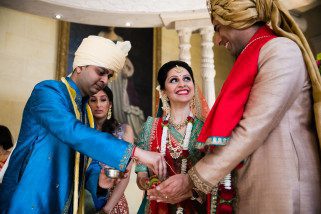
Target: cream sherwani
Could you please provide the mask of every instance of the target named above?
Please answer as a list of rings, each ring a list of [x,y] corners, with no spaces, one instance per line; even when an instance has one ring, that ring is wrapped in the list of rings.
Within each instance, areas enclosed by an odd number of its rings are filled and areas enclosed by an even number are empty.
[[[270,41],[261,49],[258,64],[259,70],[249,97],[242,119],[233,132],[229,144],[223,147],[217,148],[213,154],[208,155],[196,164],[196,170],[205,181],[215,184],[236,166],[242,160],[246,160],[244,167],[237,171],[237,184],[238,194],[237,213],[317,213],[321,213],[320,166],[320,158],[318,152],[318,143],[314,126],[312,105],[311,84],[306,69],[301,52],[296,43],[286,38],[277,38]]]

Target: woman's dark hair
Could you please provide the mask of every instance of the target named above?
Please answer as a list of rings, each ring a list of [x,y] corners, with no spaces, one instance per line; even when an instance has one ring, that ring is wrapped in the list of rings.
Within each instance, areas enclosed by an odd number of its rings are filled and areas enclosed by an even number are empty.
[[[103,90],[107,96],[109,101],[112,105],[111,109],[112,111],[111,118],[105,120],[102,126],[102,130],[103,132],[107,132],[112,134],[119,125],[119,123],[114,117],[114,111],[113,98],[113,94],[111,90],[108,86],[107,86],[103,88]]]
[[[170,61],[166,63],[159,69],[157,79],[161,89],[164,90],[165,86],[165,82],[167,77],[168,72],[173,68],[177,66],[183,67],[184,68],[188,71],[191,76],[193,83],[195,83],[194,80],[192,68],[185,62],[177,60],[175,61]]]
[[[12,137],[12,136],[9,130],[6,126],[0,125],[0,144],[3,148],[3,149],[7,150],[11,148],[13,146]]]

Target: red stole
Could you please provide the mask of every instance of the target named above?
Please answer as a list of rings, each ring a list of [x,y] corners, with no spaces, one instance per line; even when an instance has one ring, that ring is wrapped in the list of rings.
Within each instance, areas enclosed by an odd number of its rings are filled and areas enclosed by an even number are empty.
[[[206,120],[198,138],[198,142],[205,143],[210,138],[229,138],[233,130],[242,118],[245,106],[258,71],[258,59],[260,50],[267,42],[276,37],[271,29],[267,26],[263,26],[256,32],[237,59],[227,79],[224,84],[220,93]]]

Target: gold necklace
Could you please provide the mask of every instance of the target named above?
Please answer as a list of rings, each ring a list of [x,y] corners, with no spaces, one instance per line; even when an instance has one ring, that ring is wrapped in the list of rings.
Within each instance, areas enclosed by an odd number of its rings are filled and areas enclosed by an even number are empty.
[[[178,124],[176,124],[173,122],[171,116],[169,119],[169,124],[175,128],[176,130],[180,130],[187,125],[188,121],[187,119],[182,122]]]

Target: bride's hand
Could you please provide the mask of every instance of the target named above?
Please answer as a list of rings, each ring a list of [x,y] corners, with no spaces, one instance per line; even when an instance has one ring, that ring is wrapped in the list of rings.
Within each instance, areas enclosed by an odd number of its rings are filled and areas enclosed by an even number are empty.
[[[192,191],[193,185],[192,181],[187,174],[178,174],[168,178],[168,179],[161,183],[155,188],[147,191],[148,198],[151,200],[155,200],[159,202],[169,203],[174,204],[182,201],[192,196]]]

